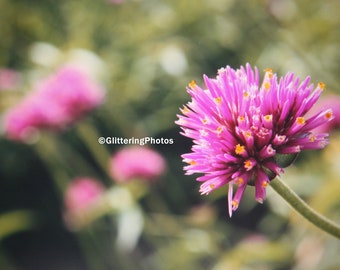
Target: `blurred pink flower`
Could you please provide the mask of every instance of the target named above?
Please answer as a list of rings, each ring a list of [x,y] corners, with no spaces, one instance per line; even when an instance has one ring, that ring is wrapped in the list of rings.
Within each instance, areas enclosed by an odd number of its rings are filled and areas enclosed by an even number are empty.
[[[105,189],[103,185],[98,181],[94,179],[85,177],[80,177],[73,180],[68,187],[65,194],[64,200],[65,206],[68,212],[77,214],[85,210],[103,193]]]
[[[4,128],[8,138],[16,140],[24,140],[29,137],[32,130],[44,128],[58,130],[63,128],[77,120],[101,104],[104,97],[104,93],[103,89],[83,72],[73,67],[61,67],[54,75],[40,82],[32,92],[15,107],[8,111],[4,118]]]
[[[123,182],[131,180],[134,178],[141,178],[145,180],[153,180],[160,176],[164,172],[166,167],[164,158],[160,154],[155,151],[145,147],[137,146],[133,146],[122,149],[113,155],[110,161],[109,168],[112,179],[118,182]]]
[[[320,99],[318,103],[316,103],[314,108],[312,108],[311,113],[316,113],[325,109],[328,108],[332,109],[333,114],[334,118],[330,121],[321,126],[318,127],[314,129],[314,132],[322,133],[326,133],[331,131],[332,130],[340,127],[340,96],[332,95],[333,96],[328,96],[324,98]]]

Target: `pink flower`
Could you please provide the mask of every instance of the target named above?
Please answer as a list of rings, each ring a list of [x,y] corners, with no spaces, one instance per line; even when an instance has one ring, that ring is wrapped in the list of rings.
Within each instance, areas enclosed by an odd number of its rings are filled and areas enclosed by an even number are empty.
[[[63,67],[48,79],[44,80],[23,100],[15,107],[10,110],[4,117],[4,127],[6,134],[10,139],[19,140],[26,140],[30,135],[31,131],[44,128],[56,130],[64,128],[85,115],[88,112],[92,110],[101,104],[104,97],[104,93],[103,89],[83,72],[73,67]]]
[[[146,180],[153,180],[160,176],[164,171],[166,166],[164,158],[160,154],[153,150],[149,149],[145,147],[137,146],[133,146],[131,147],[127,147],[119,151],[112,157],[110,161],[109,168],[112,179],[118,182],[123,182],[131,180],[134,178],[140,178]]]
[[[73,180],[68,187],[65,194],[64,200],[67,211],[77,214],[85,210],[103,194],[105,189],[103,185],[98,181],[94,179],[85,177],[80,177]]]
[[[191,101],[181,110],[183,115],[179,115],[179,120],[175,122],[182,127],[183,135],[192,139],[194,144],[191,153],[181,155],[188,165],[184,167],[188,175],[199,173],[204,174],[196,179],[203,183],[199,191],[203,194],[207,194],[216,189],[227,184],[229,185],[228,197],[229,215],[238,208],[239,203],[248,184],[255,186],[255,197],[258,202],[262,203],[266,196],[266,187],[273,178],[283,172],[282,168],[288,165],[281,162],[283,158],[295,157],[302,150],[323,148],[328,142],[326,133],[312,133],[313,129],[333,119],[332,110],[326,109],[308,118],[304,117],[318,99],[326,84],[320,82],[315,88],[308,77],[302,82],[290,72],[283,77],[278,79],[271,69],[265,70],[264,81],[260,85],[257,67],[253,70],[248,63],[245,67],[241,66],[237,71],[228,66],[219,70],[216,78],[211,79],[204,75],[206,90],[199,87],[195,82],[191,82],[187,90],[192,97]],[[233,185],[238,186],[234,196]]]

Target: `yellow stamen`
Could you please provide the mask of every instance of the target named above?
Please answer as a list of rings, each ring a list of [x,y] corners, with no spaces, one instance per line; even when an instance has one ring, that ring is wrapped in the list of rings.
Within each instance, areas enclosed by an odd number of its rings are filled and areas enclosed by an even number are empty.
[[[243,96],[245,99],[249,98],[250,95],[249,92],[245,92],[244,91]]]
[[[182,113],[182,114],[186,115],[191,111],[185,106],[181,109],[180,109]]]
[[[223,126],[219,126],[216,130],[218,134],[221,134],[223,130]]]
[[[205,119],[202,119],[202,122],[204,125],[208,123],[208,119],[207,118],[203,118]]]
[[[316,139],[317,138],[313,135],[311,135],[309,139],[310,139],[310,142],[314,142]]]
[[[267,181],[263,181],[261,184],[262,187],[265,188],[268,186],[268,182]]]
[[[244,163],[244,167],[248,170],[252,169],[253,165],[253,162],[250,160],[246,160]]]
[[[333,115],[331,111],[328,111],[325,115],[326,119],[330,119]]]
[[[234,200],[232,202],[232,207],[238,207],[239,203],[238,201]]]
[[[220,105],[222,101],[222,98],[220,97],[218,97],[214,99],[215,103],[218,105]]]
[[[195,81],[193,80],[189,83],[189,87],[193,89],[197,86]]]
[[[264,88],[267,90],[269,90],[271,86],[270,82],[265,82],[264,84]]]
[[[210,189],[214,189],[215,187],[215,185],[214,184],[210,184],[209,187]]]
[[[265,115],[264,118],[264,120],[268,122],[272,121],[272,115]]]
[[[191,165],[196,165],[196,161],[192,160],[190,160],[189,163]]]
[[[321,90],[324,90],[326,86],[327,85],[323,82],[319,82],[318,85],[319,88],[321,88]]]
[[[245,147],[239,144],[237,144],[235,148],[235,153],[239,155],[243,154],[245,151]]]
[[[249,169],[250,168],[252,164],[250,160],[246,160],[244,163],[245,168]]]
[[[305,124],[305,120],[304,117],[297,117],[296,119],[296,123],[300,125],[301,125]]]
[[[241,177],[240,177],[236,180],[236,184],[240,185],[244,183],[244,179]]]
[[[251,130],[250,132],[249,130],[245,132],[244,135],[246,138],[251,138],[252,135]]]
[[[273,75],[273,70],[271,68],[267,68],[264,70],[266,74],[266,77],[267,75],[269,79],[271,79]]]
[[[242,122],[246,119],[245,118],[244,116],[238,116],[238,121]]]

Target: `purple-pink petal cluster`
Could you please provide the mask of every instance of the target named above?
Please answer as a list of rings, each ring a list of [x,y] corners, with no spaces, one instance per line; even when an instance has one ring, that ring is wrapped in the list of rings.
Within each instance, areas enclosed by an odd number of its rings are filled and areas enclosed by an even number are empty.
[[[312,130],[330,121],[333,117],[331,109],[322,110],[306,119],[305,115],[316,102],[325,87],[325,83],[319,83],[315,86],[310,83],[310,76],[302,81],[292,73],[288,73],[283,77],[279,78],[271,69],[266,69],[263,81],[260,83],[258,69],[247,65],[235,70],[228,66],[219,70],[216,78],[209,78],[204,75],[205,89],[200,88],[193,80],[186,89],[193,99],[181,109],[182,113],[176,123],[181,126],[183,135],[193,140],[192,152],[181,156],[188,165],[184,167],[188,175],[197,173],[204,174],[196,179],[202,183],[200,190],[201,194],[207,194],[216,189],[227,184],[229,185],[228,197],[229,215],[237,209],[247,185],[255,185],[255,197],[258,202],[262,203],[266,196],[266,187],[273,178],[283,172],[283,166],[278,160],[278,156],[295,155],[302,150],[323,148],[328,142],[327,133],[313,133]]]
[[[114,181],[121,182],[125,182],[136,178],[141,179],[148,181],[156,179],[163,174],[166,168],[166,164],[164,158],[157,152],[149,148],[140,146],[130,146],[122,149],[113,155],[110,160],[109,167],[110,175]]]
[[[76,214],[86,210],[89,206],[103,194],[105,190],[105,187],[98,180],[87,177],[79,177],[72,180],[65,193],[64,201],[66,209],[70,212]]]
[[[93,80],[87,74],[76,68],[68,66],[69,67],[63,67],[50,77],[40,82],[33,91],[16,106],[7,112],[4,117],[4,129],[7,137],[16,140],[24,140],[30,137],[31,133],[35,130],[45,128],[59,130],[72,123],[83,116],[84,114],[100,105],[104,97],[104,92],[101,86]]]

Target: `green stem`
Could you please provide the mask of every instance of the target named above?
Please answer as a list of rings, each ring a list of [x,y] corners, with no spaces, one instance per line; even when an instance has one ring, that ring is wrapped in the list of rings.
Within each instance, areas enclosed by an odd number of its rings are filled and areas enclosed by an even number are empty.
[[[287,203],[289,204],[298,212],[304,217],[316,226],[335,237],[340,238],[340,226],[317,212],[313,209],[304,201],[288,186],[278,177],[276,179],[272,180],[270,184],[273,189],[286,200]]]

